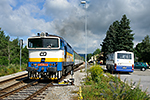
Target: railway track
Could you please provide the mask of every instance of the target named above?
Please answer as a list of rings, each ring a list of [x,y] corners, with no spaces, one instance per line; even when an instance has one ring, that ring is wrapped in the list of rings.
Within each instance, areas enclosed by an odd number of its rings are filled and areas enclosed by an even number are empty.
[[[59,86],[57,85],[53,85],[53,82],[52,81],[48,81],[44,82],[39,80],[32,81],[32,80],[25,79],[21,81],[10,86],[0,90],[0,100],[32,100],[30,99],[39,100],[44,99],[48,92],[46,92],[46,89],[49,87],[55,86]],[[81,68],[76,67],[78,68],[74,69],[74,72],[81,69]],[[60,81],[64,79],[66,77],[62,77]],[[65,85],[58,85],[60,86],[64,86]],[[44,90],[45,92],[43,92]]]
[[[28,74],[26,73],[18,76],[15,76],[11,78],[5,79],[7,80],[0,81],[0,85],[3,84],[7,83],[8,82],[19,79],[26,77],[27,77]]]
[[[19,88],[12,92],[14,92],[14,93],[6,97],[6,95],[4,95],[5,97],[1,99],[4,100],[30,100],[31,99],[36,95],[42,91],[42,89],[45,89],[47,85],[48,87],[50,83],[40,83],[39,81],[35,81],[33,82],[32,82],[24,86]],[[38,100],[37,97],[36,100]],[[41,98],[38,99],[41,100]]]
[[[23,73],[25,74],[18,75],[14,75],[7,77],[1,78],[0,81],[0,90],[1,90],[7,87],[12,85],[13,84],[19,83],[18,82],[23,80],[27,77],[27,73]]]

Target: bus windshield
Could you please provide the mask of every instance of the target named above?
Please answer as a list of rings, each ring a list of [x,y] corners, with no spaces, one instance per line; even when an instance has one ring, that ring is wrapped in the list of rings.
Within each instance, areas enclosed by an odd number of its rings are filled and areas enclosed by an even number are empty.
[[[32,39],[28,39],[28,48],[58,48],[59,46],[59,42],[58,38],[34,38]]]
[[[117,53],[117,59],[132,59],[132,55],[127,53]]]

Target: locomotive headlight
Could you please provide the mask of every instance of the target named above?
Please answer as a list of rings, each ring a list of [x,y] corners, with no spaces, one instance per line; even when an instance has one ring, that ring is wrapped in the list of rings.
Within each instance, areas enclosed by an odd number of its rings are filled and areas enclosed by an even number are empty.
[[[50,66],[52,66],[51,62],[49,65]]]
[[[34,65],[32,62],[31,66],[33,67]]]
[[[42,33],[40,35],[41,37],[46,36],[44,32],[40,32]]]
[[[34,66],[37,66],[37,64],[34,64]]]
[[[55,63],[51,64],[50,62],[49,66],[53,66],[54,67],[58,65],[57,61],[55,65]]]
[[[43,66],[41,70],[42,70],[43,72],[44,68]]]

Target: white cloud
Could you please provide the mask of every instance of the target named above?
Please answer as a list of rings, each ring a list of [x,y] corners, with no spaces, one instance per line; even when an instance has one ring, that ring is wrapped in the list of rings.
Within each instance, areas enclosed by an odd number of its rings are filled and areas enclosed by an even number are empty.
[[[32,33],[31,31],[34,29],[38,31],[47,31],[51,30],[51,27],[49,22],[45,22],[45,20],[43,19],[37,19],[33,17],[35,17],[34,14],[38,13],[42,12],[38,7],[31,4],[28,4],[22,5],[17,9],[13,10],[11,6],[6,2],[0,1],[1,2],[0,4],[3,4],[4,6],[5,7],[1,6],[0,5],[1,9],[5,9],[1,11],[4,11],[2,12],[1,12],[0,18],[2,19],[0,23],[0,26],[2,26],[2,29],[6,31],[8,33],[13,36],[28,36],[26,35],[30,36]]]
[[[54,17],[59,18],[68,17],[68,16],[71,12],[72,8],[71,3],[70,3],[66,0],[46,0],[46,1],[44,5],[46,14],[49,16],[53,16],[51,17],[56,18]]]
[[[26,37],[31,36],[37,32],[41,32],[44,31],[62,36],[64,38],[71,44],[76,51],[80,52],[84,52],[85,48],[85,40],[84,25],[85,21],[84,19],[85,15],[85,11],[84,6],[80,4],[80,0],[25,0],[0,0],[0,9],[2,9],[0,13],[0,26],[1,28],[12,36]],[[150,1],[148,0],[93,0],[87,0],[88,6],[87,10],[88,32],[88,52],[93,52],[93,50],[95,50],[100,47],[99,45],[103,40],[105,38],[105,34],[108,28],[114,21],[119,20],[121,19],[123,14],[126,14],[128,18],[131,22],[130,24],[131,28],[135,34],[134,39],[135,37],[134,43],[136,44],[144,38],[145,36],[150,34],[150,15],[149,11],[150,7]]]

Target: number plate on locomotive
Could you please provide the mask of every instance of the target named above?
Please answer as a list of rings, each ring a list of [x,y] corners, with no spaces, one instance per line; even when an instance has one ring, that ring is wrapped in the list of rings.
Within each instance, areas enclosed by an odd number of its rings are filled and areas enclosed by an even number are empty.
[[[48,64],[43,63],[39,63],[41,64],[38,64],[38,66],[48,66]]]

